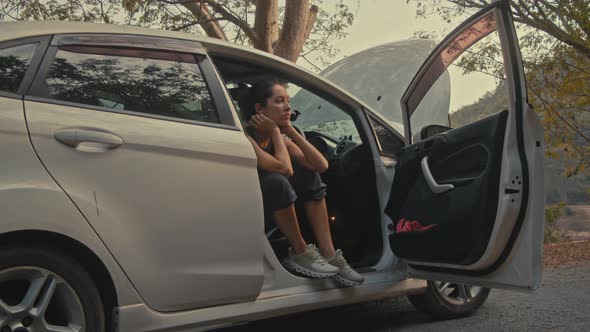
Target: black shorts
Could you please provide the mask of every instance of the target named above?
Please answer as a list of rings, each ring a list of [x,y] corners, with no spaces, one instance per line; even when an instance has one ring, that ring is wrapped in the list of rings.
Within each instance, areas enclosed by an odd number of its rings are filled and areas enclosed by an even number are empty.
[[[294,175],[289,178],[280,174],[263,171],[259,171],[259,177],[263,199],[265,216],[265,220],[271,220],[272,212],[278,210],[286,208],[298,200],[302,202],[313,200],[319,200],[325,197],[327,186],[322,182],[318,172],[308,170],[296,162],[292,162]]]

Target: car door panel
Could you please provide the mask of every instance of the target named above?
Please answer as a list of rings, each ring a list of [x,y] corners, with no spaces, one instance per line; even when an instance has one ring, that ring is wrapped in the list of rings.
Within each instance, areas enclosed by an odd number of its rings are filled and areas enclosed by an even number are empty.
[[[242,191],[225,189],[240,188],[255,193],[259,190],[254,155],[250,154],[250,145],[241,132],[79,108],[29,101],[25,103],[27,120],[34,147],[45,166],[86,217],[126,272],[134,285],[149,305],[157,310],[170,311],[237,301],[252,300],[258,295],[262,281],[263,231],[261,194],[244,197]],[[126,142],[116,149],[103,149],[99,146],[72,147],[58,142],[53,135],[66,128],[81,128],[113,132]]]
[[[395,233],[391,235],[391,242],[395,253],[407,259],[465,265],[471,264],[480,258],[488,243],[495,215],[485,211],[496,211],[498,191],[492,184],[497,183],[500,173],[500,165],[507,112],[502,112],[496,115],[460,128],[454,129],[406,147],[400,153],[392,194],[393,205],[389,205],[389,212],[395,225],[400,219],[417,220],[423,225],[439,225],[429,230],[404,233]],[[454,184],[454,189],[438,194],[433,194],[427,183],[420,164],[422,159],[427,156],[429,161],[429,167],[435,180],[441,184]]]
[[[397,223],[401,218],[417,220],[425,225],[438,225],[421,231],[394,233],[390,238],[390,244],[395,254],[409,263],[411,275],[422,278],[466,283],[476,285],[524,290],[534,289],[539,286],[542,265],[541,256],[542,248],[544,195],[542,183],[543,175],[543,134],[540,122],[527,102],[526,84],[509,2],[502,0],[493,3],[470,18],[450,34],[433,52],[421,68],[404,95],[401,102],[407,146],[401,154],[389,202],[385,211]],[[457,58],[479,40],[494,31],[498,31],[504,64],[509,102],[506,110],[467,125],[447,131],[412,145],[412,114],[434,83]],[[432,177],[429,181],[421,164],[424,157],[428,158],[428,170]],[[445,186],[437,194],[433,189],[437,186]]]

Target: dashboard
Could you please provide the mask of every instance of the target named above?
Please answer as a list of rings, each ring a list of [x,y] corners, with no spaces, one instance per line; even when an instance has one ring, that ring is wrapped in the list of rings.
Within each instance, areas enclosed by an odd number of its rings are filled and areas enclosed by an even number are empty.
[[[329,161],[329,168],[327,172],[331,175],[342,176],[349,176],[355,174],[360,170],[366,151],[363,144],[353,141],[351,136],[344,136],[337,139],[314,131],[305,131],[306,139]]]

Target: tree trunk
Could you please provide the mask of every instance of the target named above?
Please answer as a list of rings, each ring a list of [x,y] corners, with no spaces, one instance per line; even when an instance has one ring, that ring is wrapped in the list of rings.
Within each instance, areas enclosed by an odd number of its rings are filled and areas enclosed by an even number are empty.
[[[199,23],[207,35],[207,36],[224,40],[228,40],[227,36],[221,28],[216,21],[212,21],[212,16],[209,11],[206,5],[200,3],[196,0],[193,2],[182,2],[182,5],[187,8],[200,23]]]
[[[317,6],[310,7],[308,0],[286,0],[285,15],[279,39],[274,50],[274,54],[292,62],[296,62],[303,48],[304,44],[316,21],[318,9]]]
[[[255,48],[273,54],[273,43],[278,37],[278,0],[256,0],[256,8],[254,28],[257,36],[257,39],[253,41],[253,45]]]
[[[274,19],[274,24],[272,25],[271,34],[272,47],[274,51],[274,47],[275,48],[279,38],[279,20],[278,22],[279,16],[279,8],[278,3],[277,1],[277,5],[272,7],[273,13],[272,11],[272,16]]]

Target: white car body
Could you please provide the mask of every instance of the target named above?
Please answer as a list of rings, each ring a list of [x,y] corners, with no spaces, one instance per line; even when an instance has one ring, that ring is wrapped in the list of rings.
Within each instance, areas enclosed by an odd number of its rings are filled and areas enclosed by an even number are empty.
[[[105,36],[112,45],[153,49],[181,49],[204,57],[202,66],[218,109],[223,109],[228,124],[204,125],[129,112],[105,111],[53,100],[32,93],[40,88],[37,71],[26,72],[27,91],[0,92],[0,154],[4,156],[0,174],[0,243],[48,241],[58,247],[70,250],[74,258],[87,257],[82,266],[92,265],[100,293],[114,305],[112,323],[118,331],[197,331],[314,309],[425,292],[425,279],[530,291],[540,286],[544,210],[542,129],[535,114],[526,103],[526,87],[517,47],[504,45],[513,102],[508,111],[495,224],[487,246],[480,258],[470,265],[401,259],[392,251],[389,239],[393,222],[385,212],[394,179],[396,158],[382,154],[371,123],[365,113],[392,130],[387,119],[330,81],[279,58],[248,48],[183,33],[109,25],[59,22],[0,23],[0,50],[24,42],[36,42],[48,52],[39,52],[29,66],[47,67],[58,48],[69,43],[88,45]],[[382,253],[364,273],[366,282],[352,288],[339,288],[329,280],[314,280],[295,276],[284,269],[264,234],[262,198],[257,177],[255,153],[245,136],[238,114],[209,54],[269,67],[330,96],[358,114],[358,130],[365,132],[374,163],[375,181],[380,205]],[[517,39],[504,5],[496,4],[480,15],[492,13],[498,18],[500,34],[512,43]],[[56,141],[72,139],[85,133],[98,139],[69,146]],[[518,193],[504,194],[515,175],[523,179]],[[99,142],[112,134],[123,140],[110,147]],[[411,133],[406,132],[406,144],[410,144]],[[170,40],[170,45],[159,44],[160,40]]]

